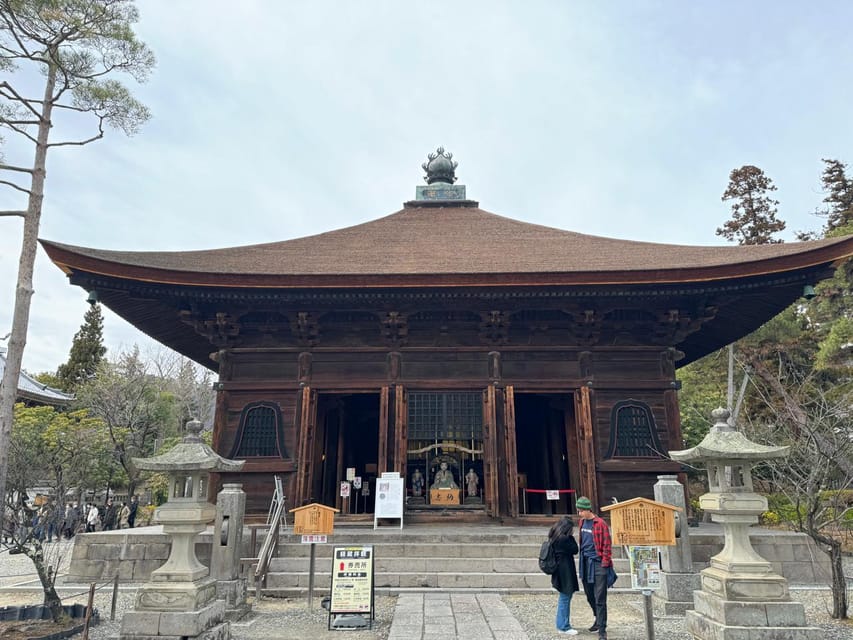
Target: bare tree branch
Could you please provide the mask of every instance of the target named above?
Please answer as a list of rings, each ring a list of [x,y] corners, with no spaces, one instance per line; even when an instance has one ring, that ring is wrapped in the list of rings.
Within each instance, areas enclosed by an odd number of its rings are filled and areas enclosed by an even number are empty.
[[[78,146],[82,146],[90,143],[100,139],[104,137],[103,129],[99,134],[88,139],[79,141],[69,141],[57,143],[49,143],[47,147]]]
[[[31,106],[29,99],[22,96],[7,82],[5,81],[0,84],[0,89],[5,90],[11,93],[13,97],[13,99],[20,103],[24,106],[36,116],[40,123],[42,119],[42,114]]]
[[[21,217],[26,217],[27,213],[26,211],[20,211],[9,210],[5,211],[0,211],[0,217],[10,217],[14,216]]]
[[[10,129],[30,140],[33,144],[37,144],[38,140],[24,130],[16,126],[6,122],[0,122],[0,124],[6,126]]]
[[[13,165],[0,164],[0,170],[12,171],[25,173],[29,174],[33,174],[33,169],[26,167],[21,167]]]
[[[12,182],[4,180],[0,180],[0,184],[8,186],[18,191],[23,193],[30,194],[31,192],[30,190],[22,187]]]

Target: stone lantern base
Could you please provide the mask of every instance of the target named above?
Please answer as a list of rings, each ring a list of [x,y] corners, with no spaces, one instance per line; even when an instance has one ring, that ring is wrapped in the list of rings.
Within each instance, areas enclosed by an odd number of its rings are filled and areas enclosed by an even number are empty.
[[[225,621],[225,601],[216,600],[216,581],[210,577],[195,582],[147,584],[139,588],[134,610],[123,615],[119,637],[122,640],[177,640],[186,639],[213,640],[230,640],[230,623]]]
[[[773,574],[767,575],[735,574],[712,568],[701,571],[702,590],[694,591],[693,609],[686,611],[685,623],[687,631],[696,639],[707,640],[742,640],[746,638],[758,640],[820,640],[823,634],[821,628],[807,626],[803,604],[789,600],[785,578]]]

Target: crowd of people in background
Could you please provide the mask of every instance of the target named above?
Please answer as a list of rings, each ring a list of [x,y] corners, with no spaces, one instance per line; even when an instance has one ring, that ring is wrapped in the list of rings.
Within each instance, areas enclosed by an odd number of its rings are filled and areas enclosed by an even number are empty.
[[[139,504],[135,494],[128,502],[117,503],[110,499],[100,506],[90,502],[80,505],[76,502],[70,502],[63,507],[52,501],[45,504],[35,510],[28,525],[32,528],[32,534],[41,541],[49,543],[65,539],[71,540],[76,533],[115,530],[135,527]]]

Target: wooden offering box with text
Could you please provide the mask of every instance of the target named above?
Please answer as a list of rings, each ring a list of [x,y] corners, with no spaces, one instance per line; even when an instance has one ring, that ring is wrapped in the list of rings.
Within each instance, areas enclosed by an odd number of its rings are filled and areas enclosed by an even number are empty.
[[[315,503],[289,510],[294,514],[294,523],[293,534],[297,535],[310,534],[332,534],[334,526],[334,514],[338,512],[338,509]]]
[[[611,518],[612,542],[617,545],[631,546],[636,545],[675,545],[676,528],[675,521],[675,513],[682,510],[672,505],[658,502],[644,498],[639,497],[633,499],[602,507],[602,511],[610,512]]]

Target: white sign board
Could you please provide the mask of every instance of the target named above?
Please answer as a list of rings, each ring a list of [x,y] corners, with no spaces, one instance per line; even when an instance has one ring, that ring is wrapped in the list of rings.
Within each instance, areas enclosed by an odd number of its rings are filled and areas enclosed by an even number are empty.
[[[374,513],[375,517],[374,522],[374,528],[377,528],[377,520],[381,518],[400,518],[400,528],[402,528],[404,498],[405,494],[404,483],[404,479],[400,477],[383,477],[376,480],[376,488]]]
[[[347,498],[350,496],[350,483],[347,481],[342,481],[340,487],[340,496]]]
[[[362,546],[360,547],[335,547],[333,552],[331,586],[330,614],[351,613],[370,613],[372,618],[373,600],[373,546]]]
[[[354,467],[350,467],[346,469],[346,479],[351,482],[354,478],[355,476],[356,470]]]
[[[362,480],[361,476],[355,476],[352,481],[353,485],[353,488],[357,490],[362,488]]]
[[[661,583],[660,550],[658,546],[629,546],[628,551],[632,585],[633,589],[646,591],[660,589]]]
[[[546,490],[546,499],[548,500],[552,500],[556,501],[560,499],[559,494],[559,490]]]
[[[305,544],[306,543],[319,543],[323,544],[327,543],[327,535],[323,534],[303,534],[301,537],[301,543]]]

